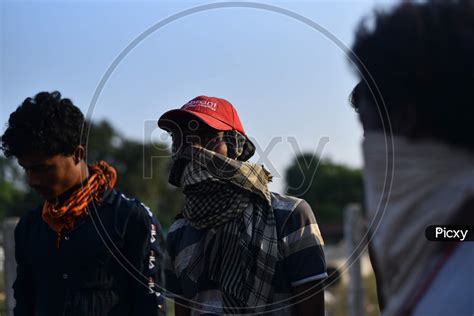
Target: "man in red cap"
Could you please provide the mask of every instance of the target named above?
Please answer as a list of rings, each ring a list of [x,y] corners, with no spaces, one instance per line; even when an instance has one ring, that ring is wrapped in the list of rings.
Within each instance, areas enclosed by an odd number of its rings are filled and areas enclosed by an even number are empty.
[[[172,110],[162,115],[158,122],[159,126],[171,133],[173,141],[173,164],[168,182],[183,189],[186,199],[186,205],[171,227],[168,236],[167,290],[176,298],[176,315],[188,315],[192,313],[229,314],[256,314],[263,313],[324,315],[324,295],[322,284],[327,275],[320,231],[310,206],[303,200],[270,192],[267,188],[272,176],[263,166],[246,161],[255,153],[255,147],[246,134],[235,108],[226,100],[213,97],[199,96],[188,102],[180,109]]]

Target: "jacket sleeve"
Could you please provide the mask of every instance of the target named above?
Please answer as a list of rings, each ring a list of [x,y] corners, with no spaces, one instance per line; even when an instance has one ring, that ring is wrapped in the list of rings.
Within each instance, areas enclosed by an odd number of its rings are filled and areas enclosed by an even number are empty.
[[[25,233],[27,232],[24,218],[18,224],[15,229],[14,235],[15,239],[15,256],[17,264],[17,276],[13,285],[14,295],[16,302],[14,309],[14,316],[34,316],[34,300],[35,296],[34,293],[32,272],[30,263],[27,262],[25,255],[25,241],[26,237]]]
[[[128,222],[125,237],[125,251],[130,262],[133,266],[129,274],[130,280],[130,315],[160,315],[165,314],[165,303],[162,294],[163,283],[164,243],[161,226],[156,218],[147,207],[142,204],[134,209]]]

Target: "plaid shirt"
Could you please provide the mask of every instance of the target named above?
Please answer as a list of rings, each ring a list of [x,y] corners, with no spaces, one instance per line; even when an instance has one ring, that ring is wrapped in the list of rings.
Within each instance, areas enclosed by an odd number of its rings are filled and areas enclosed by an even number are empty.
[[[277,226],[278,244],[278,260],[276,264],[273,282],[274,289],[272,310],[274,315],[289,315],[293,313],[291,297],[292,293],[292,288],[306,283],[327,277],[323,248],[323,241],[315,217],[309,204],[303,200],[271,193],[271,200]],[[193,301],[191,305],[194,314],[205,313],[212,313],[223,314],[223,301],[221,292],[218,285],[209,280],[204,273],[199,279],[197,284],[191,281],[187,273],[189,264],[195,249],[206,236],[211,232],[205,229],[199,230],[191,226],[188,220],[184,218],[180,218],[173,223],[168,234],[168,254],[166,262],[166,286],[170,296],[182,296]]]

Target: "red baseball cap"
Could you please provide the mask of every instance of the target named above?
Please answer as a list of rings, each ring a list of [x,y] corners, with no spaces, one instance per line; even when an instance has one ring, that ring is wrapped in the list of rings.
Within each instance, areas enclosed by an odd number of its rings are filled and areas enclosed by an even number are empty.
[[[170,130],[179,120],[187,117],[196,118],[215,129],[224,131],[227,130],[236,130],[246,136],[246,134],[236,110],[230,102],[222,98],[203,96],[198,96],[188,102],[179,109],[170,110],[161,116],[158,121],[158,126],[163,129]]]

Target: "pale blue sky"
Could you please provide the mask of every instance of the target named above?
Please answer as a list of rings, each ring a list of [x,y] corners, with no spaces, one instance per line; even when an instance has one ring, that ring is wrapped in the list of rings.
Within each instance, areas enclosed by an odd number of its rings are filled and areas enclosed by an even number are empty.
[[[277,13],[249,8],[221,8],[186,16],[154,32],[129,53],[111,76],[97,102],[92,119],[107,119],[129,137],[143,139],[145,120],[155,120],[166,110],[179,107],[195,96],[204,94],[226,98],[237,108],[247,132],[265,150],[273,138],[282,137],[283,141],[276,144],[268,156],[275,179],[272,189],[282,191],[284,171],[296,153],[286,138],[294,137],[303,151],[314,150],[322,137],[330,137],[323,154],[337,161],[354,166],[361,166],[360,144],[362,133],[355,114],[348,105],[347,97],[356,81],[343,52],[325,36],[299,21]],[[65,97],[69,97],[86,113],[97,86],[110,64],[127,45],[148,28],[165,18],[186,9],[213,2],[178,1],[170,2],[127,2],[107,1],[103,2],[81,1],[51,2],[47,1],[17,2],[0,0],[1,39],[0,92],[2,133],[9,115],[23,99],[40,91],[59,90]],[[379,4],[372,1],[308,1],[300,2],[262,1],[307,17],[325,28],[349,47],[353,43],[354,30],[361,18],[369,14],[376,5],[387,6],[387,2]],[[168,141],[158,129],[152,138]],[[268,162],[257,155],[253,161]]]

